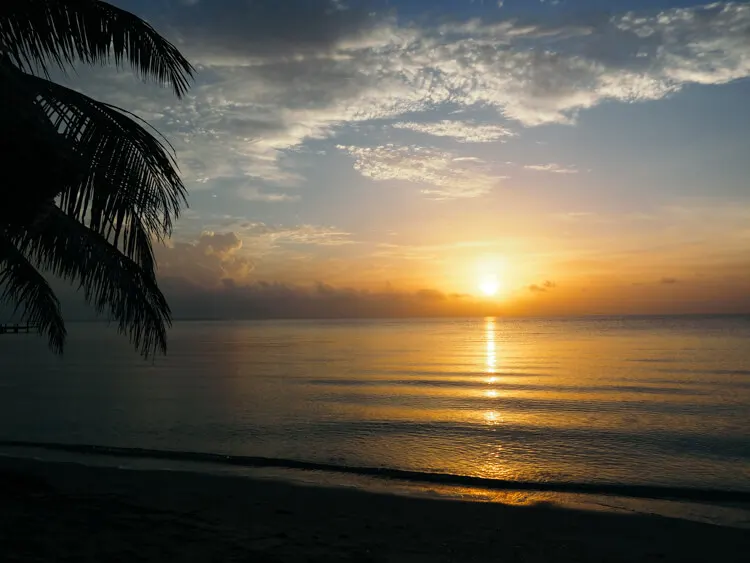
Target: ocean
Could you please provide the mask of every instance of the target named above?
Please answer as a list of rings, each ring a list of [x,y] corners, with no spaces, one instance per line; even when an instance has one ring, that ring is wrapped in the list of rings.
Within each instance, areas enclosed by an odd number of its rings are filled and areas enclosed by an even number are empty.
[[[535,483],[668,487],[750,492],[750,316],[717,317],[614,317],[563,319],[469,319],[177,322],[170,332],[168,356],[145,361],[110,327],[96,323],[71,323],[64,358],[48,353],[43,340],[34,336],[0,335],[0,440],[132,448],[277,459],[280,469],[293,470],[295,461],[329,465],[328,482],[336,482],[336,469],[369,468]]]

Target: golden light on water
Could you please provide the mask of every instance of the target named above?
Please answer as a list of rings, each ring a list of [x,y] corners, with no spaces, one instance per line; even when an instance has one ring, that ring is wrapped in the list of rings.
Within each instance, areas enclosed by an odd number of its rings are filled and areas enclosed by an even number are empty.
[[[496,322],[494,318],[487,318],[485,321],[485,342],[486,346],[485,367],[485,372],[490,375],[487,381],[489,385],[496,383],[498,378],[495,375],[497,367],[497,355],[495,337]],[[485,414],[485,421],[489,424],[496,424],[499,420],[499,415],[495,411],[491,411]],[[499,395],[498,391],[494,389],[489,389],[484,392],[485,398],[497,398]]]
[[[494,349],[494,343],[492,344],[488,343],[488,347],[486,361],[486,372],[491,374],[495,373],[496,367],[496,355]],[[492,348],[489,347],[492,346]]]
[[[501,418],[498,412],[494,411],[487,411],[484,416],[485,422],[488,424],[493,425],[497,424],[501,422]]]
[[[497,361],[495,338],[495,318],[487,318],[485,324],[486,357],[486,372],[489,374],[495,374]],[[489,382],[493,382],[495,378],[491,377]]]

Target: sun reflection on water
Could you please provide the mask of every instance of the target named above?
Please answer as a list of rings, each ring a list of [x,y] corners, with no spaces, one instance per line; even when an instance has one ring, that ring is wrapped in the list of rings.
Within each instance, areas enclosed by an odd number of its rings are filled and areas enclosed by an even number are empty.
[[[497,357],[496,353],[495,332],[495,318],[487,318],[485,324],[486,355],[486,372],[493,375],[496,371]]]
[[[485,320],[485,342],[486,346],[485,367],[485,373],[489,376],[487,380],[488,385],[496,384],[499,378],[495,376],[497,368],[497,354],[495,338],[496,321],[495,318],[490,317]],[[500,421],[500,415],[494,410],[485,412],[484,418],[485,422],[490,425],[498,424]],[[492,399],[496,398],[500,395],[496,389],[489,389],[484,392],[484,397]]]
[[[498,424],[502,421],[500,414],[496,411],[487,411],[484,415],[485,422],[489,425],[494,425]]]

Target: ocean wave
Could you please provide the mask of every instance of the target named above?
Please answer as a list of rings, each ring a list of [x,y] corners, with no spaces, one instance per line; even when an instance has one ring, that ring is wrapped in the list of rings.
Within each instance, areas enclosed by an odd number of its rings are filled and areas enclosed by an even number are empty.
[[[691,502],[745,504],[750,504],[750,491],[610,483],[560,482],[542,481],[536,482],[495,479],[463,475],[414,471],[383,467],[366,467],[288,459],[211,453],[103,446],[95,445],[51,443],[26,441],[0,440],[0,447],[13,448],[35,448],[76,454],[220,464],[252,468],[268,468],[291,469],[376,477],[407,482],[462,486],[491,490],[528,491],[583,494]]]

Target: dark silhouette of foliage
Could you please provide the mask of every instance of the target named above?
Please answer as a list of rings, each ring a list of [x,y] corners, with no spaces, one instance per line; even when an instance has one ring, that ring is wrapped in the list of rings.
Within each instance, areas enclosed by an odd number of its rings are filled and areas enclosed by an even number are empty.
[[[2,168],[0,216],[0,300],[13,304],[28,321],[39,325],[53,351],[62,352],[66,334],[58,300],[44,276],[47,272],[78,284],[85,298],[97,311],[108,314],[144,356],[166,349],[166,329],[172,321],[170,309],[157,285],[152,242],[167,238],[185,200],[185,189],[178,174],[171,148],[152,134],[141,122],[126,110],[96,100],[50,80],[51,70],[69,71],[74,64],[129,64],[144,79],[170,86],[177,97],[183,97],[194,71],[191,65],[170,42],[137,16],[98,0],[3,0],[0,4],[0,164]]]

